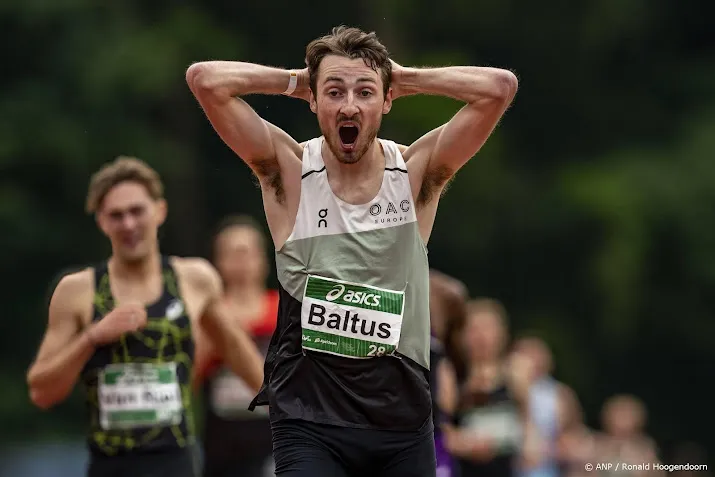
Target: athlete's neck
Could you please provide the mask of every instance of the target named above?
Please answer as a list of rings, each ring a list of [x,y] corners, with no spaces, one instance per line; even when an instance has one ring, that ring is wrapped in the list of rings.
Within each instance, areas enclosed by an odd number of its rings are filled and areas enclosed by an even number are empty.
[[[339,184],[362,183],[371,179],[376,175],[376,171],[380,171],[380,177],[382,177],[385,164],[385,157],[380,143],[376,138],[360,160],[352,164],[346,164],[341,162],[336,158],[331,149],[324,144],[322,148],[322,153],[327,173],[333,183]]]
[[[162,266],[161,261],[161,256],[158,252],[148,255],[146,259],[135,261],[125,261],[113,256],[108,260],[108,267],[114,276],[118,278],[133,280],[143,280],[157,273],[161,273]]]

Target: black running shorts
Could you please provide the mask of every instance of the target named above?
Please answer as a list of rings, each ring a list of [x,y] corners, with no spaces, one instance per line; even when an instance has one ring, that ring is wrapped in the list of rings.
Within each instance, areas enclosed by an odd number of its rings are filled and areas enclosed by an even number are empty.
[[[436,477],[436,464],[433,429],[431,420],[418,431],[393,431],[347,428],[320,424],[299,420],[283,420],[273,423],[273,443],[276,477]]]
[[[87,475],[89,477],[199,477],[198,466],[195,451],[192,447],[181,449],[174,449],[167,451],[158,451],[150,453],[127,454],[116,456],[106,456],[98,454],[92,454],[90,458]]]

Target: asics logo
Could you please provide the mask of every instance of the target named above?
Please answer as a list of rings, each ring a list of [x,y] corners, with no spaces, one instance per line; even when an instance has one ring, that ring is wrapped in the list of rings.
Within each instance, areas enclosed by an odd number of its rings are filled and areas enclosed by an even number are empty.
[[[339,298],[344,292],[345,290],[345,286],[340,284],[337,284],[333,289],[328,292],[326,296],[326,300],[332,302]]]
[[[372,307],[378,307],[380,304],[380,296],[375,294],[362,291],[349,290],[345,292],[346,288],[343,284],[338,284],[326,294],[326,300],[332,302],[342,297],[342,301],[346,303],[359,304],[363,304]]]

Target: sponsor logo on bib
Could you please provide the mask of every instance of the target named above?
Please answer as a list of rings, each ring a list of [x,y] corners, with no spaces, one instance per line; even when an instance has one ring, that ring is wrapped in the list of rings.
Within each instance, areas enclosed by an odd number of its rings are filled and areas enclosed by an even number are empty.
[[[328,301],[333,302],[339,299],[348,304],[361,304],[373,307],[379,307],[380,303],[380,295],[364,291],[359,291],[349,290],[346,292],[346,285],[338,284],[327,293],[325,299]]]
[[[522,428],[518,411],[514,404],[510,403],[498,403],[474,409],[467,413],[464,419],[463,426],[467,429],[474,435],[478,437],[488,439],[495,443],[498,454],[504,452],[512,452],[519,449],[522,436]]]

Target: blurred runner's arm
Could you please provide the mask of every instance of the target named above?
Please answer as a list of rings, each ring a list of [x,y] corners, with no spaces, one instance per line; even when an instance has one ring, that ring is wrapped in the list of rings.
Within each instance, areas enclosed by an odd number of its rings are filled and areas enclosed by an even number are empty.
[[[85,364],[93,354],[95,347],[87,331],[82,332],[81,319],[82,307],[91,303],[91,272],[84,271],[65,276],[57,285],[50,302],[48,324],[38,355],[28,371],[27,378],[31,400],[38,408],[47,409],[64,400],[71,392]]]
[[[263,381],[263,358],[248,334],[242,329],[236,321],[231,319],[230,313],[222,300],[222,285],[218,274],[206,260],[197,260],[192,267],[205,298],[205,304],[199,318],[200,333],[204,333],[211,343],[202,345],[213,347],[235,374],[240,377],[255,391],[259,390]]]
[[[456,376],[453,367],[447,358],[443,358],[438,365],[438,381],[439,383],[437,397],[437,404],[440,410],[451,418],[456,412],[458,387]]]
[[[201,327],[197,327],[194,331],[195,353],[193,364],[192,377],[192,387],[197,391],[201,386],[208,377],[212,363],[217,357],[217,353],[206,334]]]
[[[452,456],[459,458],[469,459],[478,462],[486,462],[492,459],[495,455],[495,446],[491,440],[474,436],[469,431],[456,428],[450,424],[444,424],[442,428],[445,440],[445,446]]]

